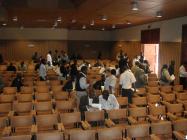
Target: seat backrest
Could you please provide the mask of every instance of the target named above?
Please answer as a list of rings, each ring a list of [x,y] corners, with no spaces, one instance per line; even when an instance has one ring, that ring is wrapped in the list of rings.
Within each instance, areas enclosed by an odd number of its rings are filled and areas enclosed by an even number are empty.
[[[183,91],[183,85],[174,85],[173,88],[174,91],[179,92]]]
[[[147,105],[147,98],[145,97],[133,97],[132,100],[132,104],[139,105],[137,106]]]
[[[148,84],[149,87],[157,87],[158,85],[158,81],[149,81]]]
[[[0,103],[12,103],[15,99],[15,95],[5,95],[1,94],[0,97]]]
[[[74,103],[74,101],[73,100],[69,100],[67,101],[56,101],[56,109],[58,109],[61,113],[61,111],[64,112],[69,112],[73,110],[75,106]]]
[[[118,140],[122,139],[122,129],[118,128],[119,127],[116,127],[112,128],[105,128],[99,131],[98,132],[98,140],[117,140],[120,139]]]
[[[11,117],[11,126],[14,127],[21,127],[32,126],[33,122],[33,120],[32,115],[29,115],[25,116],[15,116]]]
[[[39,133],[36,135],[37,139],[38,140],[63,140],[63,134],[59,132],[52,132],[48,133],[44,132],[46,133]]]
[[[53,126],[57,124],[58,122],[58,118],[57,114],[50,114],[46,115],[37,115],[36,118],[36,123],[38,127]]]
[[[183,108],[183,104],[177,103],[179,104],[168,104],[167,106],[167,110],[168,112],[176,114],[177,113],[182,113],[184,109]]]
[[[16,94],[17,90],[17,88],[15,87],[4,87],[3,89],[3,93],[6,94]]]
[[[178,119],[180,120],[176,120],[172,122],[173,124],[174,131],[187,131],[187,119]]]
[[[161,92],[169,93],[172,92],[172,86],[161,86],[160,88]]]
[[[147,96],[148,103],[155,104],[155,103],[159,103],[161,100],[161,99],[160,95],[150,94]]]
[[[163,122],[151,123],[151,129],[153,134],[162,135],[172,134],[172,126],[170,121],[161,121]]]
[[[61,92],[62,90],[62,86],[60,85],[52,85],[51,88],[53,92]]]
[[[175,98],[175,94],[171,93],[168,94],[168,93],[165,94],[164,92],[162,95],[164,101],[169,102],[174,102],[176,97]]]
[[[43,86],[36,86],[36,92],[41,93],[48,93],[49,91],[49,87],[45,85]]]
[[[37,102],[35,106],[36,111],[47,111],[52,110],[52,103],[49,101],[45,102]]]
[[[157,94],[159,94],[159,87],[147,87],[148,91],[148,93]]]
[[[26,94],[32,94],[33,92],[34,91],[32,86],[26,86],[28,87],[25,86],[23,87],[21,87],[21,93]]]
[[[81,121],[81,116],[80,112],[74,112],[70,113],[61,113],[60,116],[61,122],[65,125],[63,126],[70,125],[76,123],[82,122]]]
[[[2,137],[1,140],[31,140],[31,135],[21,135],[17,136],[14,136]]]
[[[70,140],[95,140],[95,133],[97,133],[93,130],[72,130],[70,133]]]
[[[4,103],[0,104],[0,112],[3,113],[7,113],[12,110],[12,106],[11,103]]]
[[[54,92],[53,95],[55,100],[68,100],[69,97],[67,96],[69,96],[67,92],[61,91],[57,92]]]
[[[35,97],[37,101],[50,101],[52,98],[50,93],[35,93]]]
[[[87,111],[85,113],[85,120],[89,122],[96,121],[103,121],[104,119],[104,111],[103,110],[101,111],[95,111],[91,112]]]
[[[23,102],[21,103],[14,103],[13,107],[13,111],[14,111],[18,113],[27,112],[31,112],[31,111],[33,107],[32,102]]]
[[[35,84],[37,86],[47,86],[47,82],[45,81],[36,81]]]
[[[112,110],[109,110],[107,111],[108,115],[109,118],[113,120],[117,120],[126,119],[127,117],[127,109],[116,109]]]
[[[32,102],[33,98],[33,95],[31,94],[18,94],[17,97],[18,102]]]
[[[53,86],[57,85],[61,85],[61,81],[59,80],[50,80],[50,85],[52,86],[55,85]]]
[[[165,106],[161,105],[158,106],[152,105],[149,106],[149,111],[150,115],[156,116],[161,115],[165,115],[166,114],[166,110]]]
[[[137,107],[133,108],[129,108],[129,116],[136,117],[145,117],[147,114],[147,108],[145,107]]]
[[[118,97],[116,98],[120,106],[127,106],[128,104],[128,98],[126,97]]]
[[[127,127],[127,136],[130,138],[141,138],[149,136],[149,131],[150,125],[148,124],[139,124],[135,125],[132,125]]]

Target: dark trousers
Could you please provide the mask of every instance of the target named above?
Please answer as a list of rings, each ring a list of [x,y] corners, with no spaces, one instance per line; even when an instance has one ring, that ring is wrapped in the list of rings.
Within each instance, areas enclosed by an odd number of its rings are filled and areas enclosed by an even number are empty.
[[[186,89],[187,87],[186,83],[187,85],[186,78],[187,77],[180,77],[180,85],[183,85],[183,88]]]
[[[130,89],[122,89],[122,97],[127,97],[128,99],[128,103],[131,104],[132,103],[133,91]]]

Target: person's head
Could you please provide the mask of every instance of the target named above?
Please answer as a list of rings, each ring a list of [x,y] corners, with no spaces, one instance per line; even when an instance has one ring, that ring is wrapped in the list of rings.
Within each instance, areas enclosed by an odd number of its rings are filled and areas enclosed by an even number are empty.
[[[110,76],[111,74],[111,73],[110,69],[106,69],[105,74],[106,72],[106,77]]]
[[[10,62],[10,66],[13,66],[13,64],[14,63]]]
[[[45,59],[41,59],[41,64],[44,64],[45,66],[46,62]]]
[[[120,67],[117,65],[115,65],[115,69],[118,69]]]
[[[22,61],[21,64],[22,67],[24,65],[24,61]]]
[[[138,68],[139,67],[140,63],[137,61],[136,60],[135,64]]]
[[[112,75],[116,76],[116,70],[114,69],[112,69],[111,72]]]
[[[58,53],[58,50],[55,50],[55,53]]]
[[[168,69],[168,65],[166,64],[164,64],[162,68],[163,69]]]
[[[50,51],[47,53],[52,54],[52,52]]]
[[[175,65],[175,61],[173,60],[171,60],[170,65],[174,66]]]
[[[87,74],[88,69],[87,66],[82,66],[81,71],[82,72],[85,74]]]
[[[143,52],[142,53],[141,51],[140,56],[143,56]]]
[[[108,90],[104,90],[102,93],[102,95],[103,99],[108,100],[109,95],[109,91]]]

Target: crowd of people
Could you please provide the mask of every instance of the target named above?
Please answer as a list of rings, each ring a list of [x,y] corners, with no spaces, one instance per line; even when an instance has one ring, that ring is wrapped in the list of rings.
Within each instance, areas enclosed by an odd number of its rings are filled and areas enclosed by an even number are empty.
[[[99,104],[101,109],[106,110],[115,109],[119,108],[118,102],[115,96],[116,88],[119,85],[119,91],[121,96],[128,98],[128,102],[132,104],[132,100],[133,94],[137,88],[141,88],[146,86],[148,82],[148,74],[151,73],[150,66],[148,62],[142,53],[136,56],[130,62],[128,55],[122,51],[116,56],[116,63],[115,67],[110,67],[105,64],[99,59],[96,60],[95,64],[91,64],[83,59],[81,64],[77,64],[77,59],[70,59],[65,51],[58,52],[56,49],[55,52],[49,51],[45,57],[39,57],[37,51],[32,55],[32,59],[35,64],[35,70],[37,71],[41,81],[47,80],[47,73],[48,69],[53,69],[58,75],[60,80],[67,80],[63,87],[63,90],[68,91],[76,90],[77,100],[77,107],[82,111],[91,110],[89,109],[94,108],[89,105],[94,104]],[[172,60],[170,65],[164,64],[161,70],[160,85],[173,85],[175,78],[174,70],[175,66],[175,62]],[[180,83],[186,88],[186,81],[187,73],[186,69],[187,63],[183,63],[179,69]],[[101,78],[97,81],[91,82],[87,76],[89,70],[93,68],[93,67],[98,68]],[[23,85],[21,81],[21,76],[19,73],[12,82],[12,86],[16,86],[19,92],[21,86]],[[18,71],[27,71],[27,65],[22,61],[18,67]],[[11,62],[7,68],[7,71],[17,71],[16,67]],[[96,90],[102,91],[102,93],[98,98],[94,92]],[[3,82],[0,76],[0,88],[3,89]]]

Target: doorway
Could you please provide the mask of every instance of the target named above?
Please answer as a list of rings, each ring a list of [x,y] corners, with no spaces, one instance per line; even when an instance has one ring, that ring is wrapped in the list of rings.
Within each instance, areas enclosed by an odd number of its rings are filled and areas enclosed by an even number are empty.
[[[159,53],[159,44],[144,44],[143,50],[144,52],[144,56],[147,61],[148,59],[148,61],[150,65],[150,69],[152,72],[157,74],[158,76],[158,67]]]

